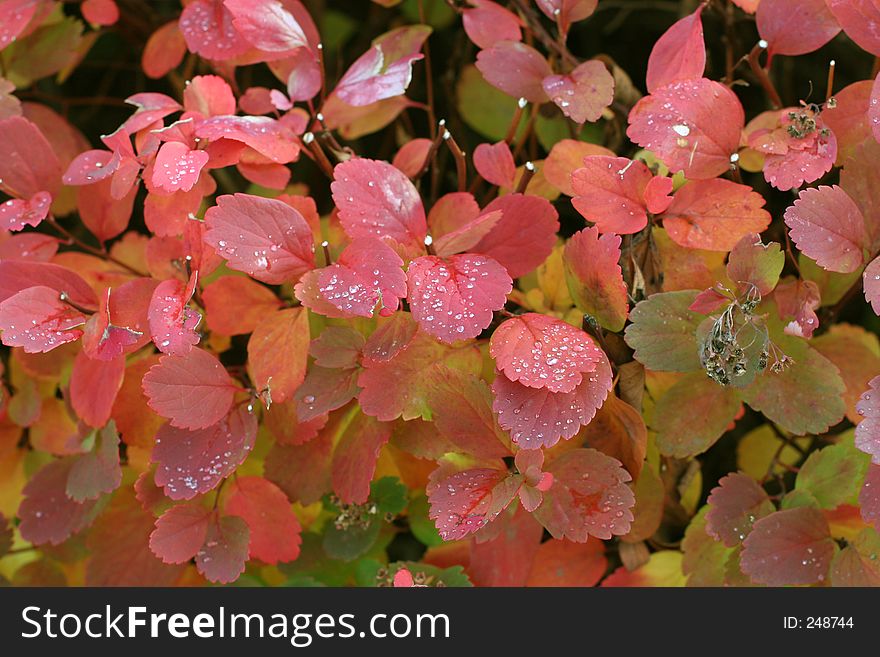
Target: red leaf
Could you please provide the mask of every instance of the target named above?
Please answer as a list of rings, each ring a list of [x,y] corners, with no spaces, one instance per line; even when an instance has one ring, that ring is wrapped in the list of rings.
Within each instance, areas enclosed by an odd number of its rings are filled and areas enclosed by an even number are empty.
[[[539,103],[546,102],[548,98],[543,86],[543,80],[553,74],[551,67],[540,53],[532,47],[517,41],[498,41],[491,48],[479,51],[476,66],[489,83],[514,98],[525,98],[528,102]]]
[[[334,450],[331,469],[331,480],[334,491],[345,504],[365,504],[370,496],[370,483],[374,475],[380,450],[390,439],[392,425],[380,422],[359,412],[353,423],[347,426]]]
[[[424,138],[417,138],[409,141],[400,148],[396,154],[392,162],[393,166],[399,169],[409,178],[414,178],[423,168],[428,154],[431,148],[432,140]]]
[[[528,580],[527,586],[540,587],[586,587],[595,586],[604,574],[608,563],[604,553],[604,544],[598,540],[589,540],[585,543],[575,543],[565,540],[552,540],[542,543],[535,557]]]
[[[135,350],[148,341],[141,331],[125,326],[118,326],[112,323],[110,315],[111,303],[111,289],[107,287],[106,294],[101,297],[98,311],[85,324],[83,336],[83,350],[89,358],[108,361]],[[140,282],[145,280],[150,288],[154,282],[150,279],[136,279],[117,288],[122,292],[114,297],[114,304],[121,295],[129,310],[133,310],[133,305],[129,303],[134,297],[129,293],[135,289],[141,287]],[[134,319],[133,323],[137,328],[142,323],[135,317],[125,317],[121,311],[118,315],[121,322]]]
[[[68,268],[48,263],[37,263],[22,261],[0,261],[0,301],[4,301],[20,291],[37,286],[45,286],[65,295],[76,305],[86,310],[95,310],[98,306],[98,300],[94,292],[87,282],[76,273]]]
[[[569,439],[576,435],[582,426],[588,425],[605,400],[612,385],[612,371],[606,356],[595,346],[590,347],[598,361],[595,370],[589,373],[575,389],[569,392],[552,392],[547,388],[536,389],[511,381],[500,373],[491,385],[494,395],[493,410],[497,413],[500,426],[511,432],[511,439],[522,448],[529,449],[554,446],[560,439]]]
[[[216,206],[209,209],[204,217],[208,227],[204,240],[226,259],[230,268],[247,273],[264,283],[277,284],[297,279],[314,267],[314,243],[311,229],[301,213],[284,202],[240,193],[218,197]]]
[[[771,586],[782,586],[810,584],[824,581],[837,548],[829,529],[828,523],[821,511],[810,507],[799,507],[773,513],[755,522],[751,532],[744,542],[740,562],[741,568],[754,582]]]
[[[633,520],[632,508],[635,503],[635,497],[631,489],[626,484],[631,478],[618,461],[593,449],[577,449],[565,453],[544,468],[554,476],[553,486],[544,493],[544,500],[534,515],[556,539],[564,538],[579,543],[587,542],[589,536],[608,540],[614,535],[626,535]]]
[[[817,50],[828,42],[840,31],[840,27],[824,0],[775,0],[768,2],[763,2],[758,5],[756,19],[759,34],[768,44],[768,51],[771,56],[775,54],[792,56],[805,54]]]
[[[36,0],[7,0],[0,4],[0,27],[0,50],[4,49],[22,33],[31,21],[40,5]]]
[[[53,199],[48,192],[38,192],[27,200],[15,199],[10,199],[0,204],[0,230],[19,231],[26,226],[37,226],[47,217]]]
[[[709,509],[706,515],[706,532],[729,547],[737,547],[751,531],[753,525],[757,520],[774,512],[775,508],[764,490],[753,478],[741,473],[731,473],[721,479],[718,486],[712,489],[707,501]]]
[[[556,234],[559,229],[558,214],[555,208],[546,199],[536,196],[515,193],[498,197],[483,209],[482,216],[498,211],[502,212],[501,218],[493,229],[473,247],[470,251],[491,257],[503,266],[512,278],[518,278],[532,271],[546,260],[556,243]]]
[[[653,93],[660,88],[678,80],[702,78],[706,63],[706,53],[701,16],[704,5],[700,5],[693,13],[677,21],[660,37],[653,47],[648,61],[646,79],[648,92]]]
[[[572,205],[588,220],[594,222],[600,231],[626,234],[638,232],[647,225],[647,213],[645,197],[645,189],[654,176],[642,161],[620,157],[590,156],[583,159],[583,165],[571,173],[571,186],[576,195],[572,200]]]
[[[193,188],[203,167],[207,164],[209,156],[206,151],[189,149],[185,144],[171,141],[163,144],[158,153],[153,166],[152,184],[168,192],[174,192],[179,190],[188,191]]]
[[[528,313],[505,320],[493,333],[490,343],[490,353],[496,361],[496,366],[511,380],[533,388],[545,388],[551,392],[570,392],[582,382],[582,373],[594,371],[601,358],[590,337],[583,331],[550,316],[534,313]]]
[[[224,6],[233,15],[233,24],[240,35],[258,49],[269,52],[284,52],[308,45],[308,40],[302,28],[294,17],[279,0],[224,0]]]
[[[828,7],[845,32],[858,46],[874,55],[880,55],[880,8],[874,0],[827,0]]]
[[[50,144],[37,126],[26,118],[14,116],[0,121],[0,143],[3,143],[3,157],[0,161],[0,189],[15,198],[29,199],[39,192],[48,192],[52,197],[57,196],[61,185],[61,164]],[[0,43],[4,34],[0,33]]]
[[[600,235],[596,226],[577,232],[566,244],[563,256],[568,287],[578,309],[595,317],[599,324],[612,331],[619,331],[623,329],[628,313],[628,289],[622,277],[622,271],[619,264],[621,237],[613,234]]]
[[[119,235],[128,227],[132,213],[137,190],[134,186],[124,195],[118,199],[114,198],[112,191],[113,180],[106,179],[87,187],[80,187],[77,191],[77,204],[82,222],[95,237],[102,243]]]
[[[146,76],[152,79],[159,79],[181,64],[187,49],[186,42],[179,28],[178,21],[174,20],[167,23],[153,32],[148,39],[141,56],[141,66]]]
[[[149,305],[149,325],[151,338],[159,350],[164,353],[180,356],[187,354],[200,341],[200,335],[195,331],[201,320],[201,315],[187,305],[192,297],[195,289],[197,276],[197,272],[191,277],[189,285],[175,279],[169,279],[156,286]]]
[[[628,137],[644,148],[654,151],[674,172],[682,170],[689,179],[709,179],[726,172],[730,166],[730,156],[738,150],[744,119],[744,111],[736,95],[727,87],[711,80],[703,78],[674,82],[641,99],[629,114]]]
[[[491,48],[496,42],[505,40],[516,41],[521,41],[521,22],[517,15],[491,0],[472,0],[473,8],[464,8],[462,19],[464,29],[471,41],[480,49]]]
[[[233,582],[244,572],[249,550],[250,534],[248,526],[241,518],[234,516],[221,517],[215,513],[209,522],[204,544],[195,556],[197,570],[211,582],[227,584]]]
[[[220,60],[228,60],[244,53],[250,48],[250,44],[242,37],[233,24],[233,15],[225,6],[224,0],[195,0],[184,7],[179,20],[179,27],[189,50],[207,59]]]
[[[52,461],[33,474],[22,491],[24,498],[18,508],[19,530],[23,539],[36,545],[49,544],[58,545],[89,525],[94,520],[96,501],[89,501],[81,504],[66,496],[66,489],[69,472],[74,462],[72,458]]]
[[[412,78],[412,64],[424,57],[420,52],[422,45],[431,33],[431,28],[424,25],[413,25],[395,29],[373,40],[372,47],[352,64],[339,81],[333,94],[346,104],[357,107],[369,105],[375,102],[404,94]]]
[[[525,585],[537,553],[540,547],[544,528],[523,508],[519,507],[512,513],[503,513],[493,524],[491,530],[493,536],[487,539],[482,533],[470,540],[470,556],[467,568],[467,573],[474,585],[482,587],[521,587]]]
[[[876,140],[880,141],[880,75],[879,73],[872,86],[867,115],[873,135]]]
[[[477,337],[491,323],[494,311],[503,307],[512,288],[512,280],[503,267],[491,257],[473,254],[460,254],[445,259],[434,256],[424,256],[411,261],[407,273],[409,302],[412,315],[422,330],[446,343]]]
[[[333,447],[332,424],[328,424],[327,428],[311,440],[301,445],[274,445],[266,456],[264,466],[264,476],[281,488],[290,499],[295,500],[304,505],[308,505],[320,500],[323,495],[332,490],[330,469]],[[332,415],[330,422],[335,423]]]
[[[151,551],[166,564],[179,564],[187,562],[196,556],[206,539],[211,514],[209,510],[196,503],[173,505],[155,523],[155,529],[150,536],[149,543]]]
[[[856,406],[857,413],[864,418],[856,427],[855,436],[855,443],[857,448],[871,455],[873,463],[880,465],[880,405],[877,398],[880,391],[880,376],[872,379],[869,383],[869,389],[861,395],[860,399]]]
[[[114,0],[86,0],[82,3],[81,10],[84,18],[89,22],[96,25],[105,26],[114,25],[119,19],[119,9]]]
[[[261,155],[276,163],[283,164],[296,160],[300,152],[299,142],[289,127],[283,123],[268,117],[250,116],[216,116],[197,123],[194,135],[195,137],[212,141],[223,139],[240,142],[248,146]]]
[[[2,330],[2,343],[7,346],[23,348],[26,353],[45,353],[61,345],[77,340],[83,333],[81,328],[85,323],[86,319],[84,315],[61,300],[59,292],[46,286],[38,286],[25,289],[12,295],[0,303],[0,330]]]
[[[841,187],[835,186],[803,189],[794,204],[785,211],[785,219],[791,238],[802,252],[827,270],[845,273],[855,272],[864,262],[863,247],[867,248],[863,215],[857,205]]]
[[[280,308],[282,302],[270,289],[245,276],[222,276],[205,287],[200,293],[205,305],[207,327],[213,332],[223,335],[235,335],[251,333],[263,318]]]
[[[763,232],[771,222],[771,215],[764,209],[765,199],[748,186],[723,179],[691,181],[676,192],[670,205],[663,215],[663,225],[672,240],[684,247],[720,251],[730,251],[745,235]]]
[[[346,404],[357,395],[360,389],[357,384],[359,369],[355,368],[346,369],[328,368],[313,366],[309,371],[305,380],[295,393],[295,398],[297,402],[297,414],[301,422],[308,422],[339,408]]]
[[[516,174],[516,165],[508,144],[503,141],[493,144],[483,143],[477,146],[473,155],[474,165],[478,173],[488,182],[499,187],[512,187]]]
[[[213,489],[245,460],[253,447],[257,430],[257,420],[243,407],[239,407],[217,423],[205,428],[194,430],[178,429],[169,424],[163,425],[156,434],[155,446],[152,452],[152,461],[157,464],[155,484],[164,488],[165,495],[175,500],[188,500]]]
[[[81,351],[75,358],[70,380],[70,399],[71,405],[79,418],[88,425],[94,427],[102,427],[108,422],[116,396],[122,384],[125,371],[125,360],[122,355],[110,360],[93,360]]]
[[[542,171],[547,182],[564,194],[571,196],[577,195],[572,186],[572,175],[574,171],[584,166],[584,158],[592,156],[603,156],[614,157],[614,153],[601,146],[571,139],[563,139],[556,143],[545,160]]]
[[[357,367],[365,342],[363,335],[351,326],[327,326],[310,344],[309,353],[315,360],[316,365],[329,368],[346,368]],[[404,314],[394,316],[382,325],[377,331],[399,323],[397,318],[406,316]],[[415,325],[409,322],[413,334],[415,331]]]
[[[587,60],[566,75],[549,75],[543,79],[542,84],[544,91],[555,104],[562,110],[563,114],[579,124],[597,121],[602,115],[604,111],[613,101],[615,84],[613,77],[604,64],[598,60]]]
[[[309,344],[309,328],[308,313],[302,308],[289,308],[274,312],[263,319],[255,328],[248,342],[248,357],[251,374],[254,385],[258,391],[269,390],[269,400],[281,402],[291,398],[303,382],[306,372]]]
[[[880,465],[870,465],[863,485],[859,495],[859,501],[861,516],[867,522],[872,523],[877,530],[880,531],[880,491]]]
[[[58,250],[59,242],[56,238],[36,232],[29,232],[16,235],[10,235],[6,239],[0,238],[0,260],[26,260],[34,262],[47,262],[53,258]]]
[[[171,425],[179,428],[198,429],[209,427],[224,418],[231,407],[236,386],[216,357],[201,349],[195,348],[183,356],[166,355],[144,376],[143,387],[150,407],[162,416],[170,419]]]
[[[330,266],[308,272],[295,287],[295,294],[305,306],[317,313],[329,317],[372,317],[377,307],[380,315],[387,316],[394,313],[399,307],[399,299],[406,297],[406,276],[402,270],[403,262],[396,252],[379,239],[363,237],[352,242]]]
[[[197,112],[203,116],[226,115],[234,114],[236,110],[236,102],[231,87],[223,78],[215,75],[200,75],[191,79],[184,90],[183,96],[184,102],[184,108],[186,112]],[[163,145],[163,150],[169,144],[174,142],[169,142]]]
[[[118,488],[122,479],[122,472],[119,455],[119,437],[114,424],[111,423],[96,433],[94,447],[90,452],[74,457],[72,466],[70,470],[65,491],[70,498],[79,503],[97,499],[103,494],[112,492]]]
[[[812,281],[794,278],[779,284],[776,289],[774,295],[780,319],[789,321],[785,324],[784,332],[789,335],[793,335],[809,339],[819,326],[819,319],[814,311],[820,307],[821,299],[818,286]]]
[[[445,541],[457,540],[477,531],[491,522],[512,502],[517,490],[504,484],[510,477],[507,471],[486,467],[469,469],[451,474],[441,465],[432,473],[426,491],[430,507],[429,516],[435,522],[440,537]]]
[[[500,209],[480,215],[469,223],[438,238],[433,244],[435,254],[442,257],[473,250],[484,238],[492,232],[502,219],[503,213]]]
[[[400,171],[386,162],[359,158],[355,158],[336,166],[334,171],[335,179],[331,187],[334,202],[338,209],[340,223],[348,236],[353,239],[365,237],[382,238],[389,237],[405,247],[418,251],[422,251],[427,229],[424,207],[418,192],[412,182]]]
[[[246,523],[250,531],[249,558],[256,559],[271,565],[293,561],[299,556],[301,540],[300,534],[301,530],[300,524],[286,495],[274,484],[260,477],[238,477],[232,485],[230,494],[225,503],[225,511],[228,515],[241,517]]]
[[[599,0],[536,0],[536,4],[546,16],[557,23],[562,34],[567,34],[571,24],[585,19],[592,15],[596,9]]]

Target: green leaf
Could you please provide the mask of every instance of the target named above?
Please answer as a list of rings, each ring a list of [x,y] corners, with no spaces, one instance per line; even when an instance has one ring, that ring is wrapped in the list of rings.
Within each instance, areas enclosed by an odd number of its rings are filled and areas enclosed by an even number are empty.
[[[767,294],[775,288],[784,265],[785,257],[778,243],[772,242],[765,246],[757,234],[746,235],[731,251],[727,268],[729,279],[739,286],[742,292],[747,292],[749,284],[754,285],[762,296]]]
[[[752,408],[763,413],[768,419],[794,434],[823,433],[844,418],[845,406],[842,396],[846,388],[836,366],[801,339],[785,335],[777,344],[787,356],[793,360],[793,364],[781,372],[776,373],[768,370],[756,378],[752,384],[741,392],[744,401]]]
[[[517,101],[487,83],[475,66],[470,65],[462,69],[457,85],[456,95],[458,103],[458,110],[466,124],[474,130],[490,140],[495,142],[503,140],[516,110]],[[524,111],[518,130],[523,130],[526,120]]]
[[[842,504],[855,501],[863,483],[870,461],[871,456],[845,444],[835,444],[812,453],[801,468],[797,476],[795,490],[803,490],[812,494],[822,508],[832,509]]]
[[[396,477],[387,476],[371,483],[370,500],[376,504],[379,516],[384,516],[384,514],[389,514],[395,516],[401,513],[407,507],[407,487]]]
[[[81,56],[78,50],[82,40],[83,24],[75,18],[68,17],[60,21],[43,25],[29,35],[7,47],[4,52],[6,71],[6,77],[19,88],[29,86],[35,81],[62,71]]]
[[[705,505],[690,522],[681,545],[683,554],[682,570],[687,577],[687,585],[696,587],[715,586],[723,586],[725,581],[726,564],[734,549],[725,546],[723,542],[708,535],[706,531],[706,514],[709,507]]]
[[[821,299],[821,306],[831,306],[839,302],[842,297],[861,276],[860,270],[847,274],[828,271],[821,267],[814,261],[801,253],[798,258],[798,264],[801,275],[804,279],[815,282],[819,288]]]
[[[848,546],[835,555],[831,565],[831,582],[833,587],[880,587],[880,534],[869,527],[860,532]]]
[[[650,370],[684,372],[702,369],[699,358],[696,331],[704,316],[688,309],[699,293],[694,290],[679,291],[655,294],[637,304],[630,314],[631,325],[625,331],[625,342],[636,351],[634,357]]]
[[[408,510],[408,517],[410,529],[415,537],[422,543],[429,547],[433,547],[441,545],[443,541],[439,534],[433,521],[428,518],[429,507],[427,497],[422,493],[418,493],[410,502]]]
[[[718,440],[733,420],[740,408],[740,397],[736,389],[719,385],[710,379],[702,372],[694,372],[686,375],[666,392],[657,402],[654,414],[653,429],[657,432],[656,443],[661,454],[683,458],[703,453]]]

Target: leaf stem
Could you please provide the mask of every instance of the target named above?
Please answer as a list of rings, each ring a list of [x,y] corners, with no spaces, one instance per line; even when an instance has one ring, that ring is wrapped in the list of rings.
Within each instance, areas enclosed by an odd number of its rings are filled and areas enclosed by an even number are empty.
[[[774,109],[781,109],[783,105],[782,101],[765,68],[760,65],[760,56],[766,49],[767,45],[764,40],[760,40],[750,52],[747,59],[752,71],[767,94]]]

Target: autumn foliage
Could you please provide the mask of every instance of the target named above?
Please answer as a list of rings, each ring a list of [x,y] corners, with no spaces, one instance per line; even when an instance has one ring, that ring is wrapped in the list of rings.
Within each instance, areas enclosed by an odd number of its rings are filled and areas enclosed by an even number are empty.
[[[880,585],[880,182],[880,6],[871,0],[725,0],[641,3],[636,11],[602,0],[191,0],[148,3],[143,0],[0,0],[0,545],[0,579],[19,585],[641,586]]]

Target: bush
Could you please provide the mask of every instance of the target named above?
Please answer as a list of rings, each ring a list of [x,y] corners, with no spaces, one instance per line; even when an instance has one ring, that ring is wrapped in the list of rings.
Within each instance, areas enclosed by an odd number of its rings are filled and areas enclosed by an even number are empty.
[[[0,338],[0,573],[13,584],[174,585],[236,582],[245,585],[876,585],[880,580],[880,344],[874,311],[880,312],[879,85],[870,55],[880,55],[880,12],[860,0],[727,0],[637,3],[588,0],[313,0],[193,0],[189,2],[2,0],[0,6]]]

